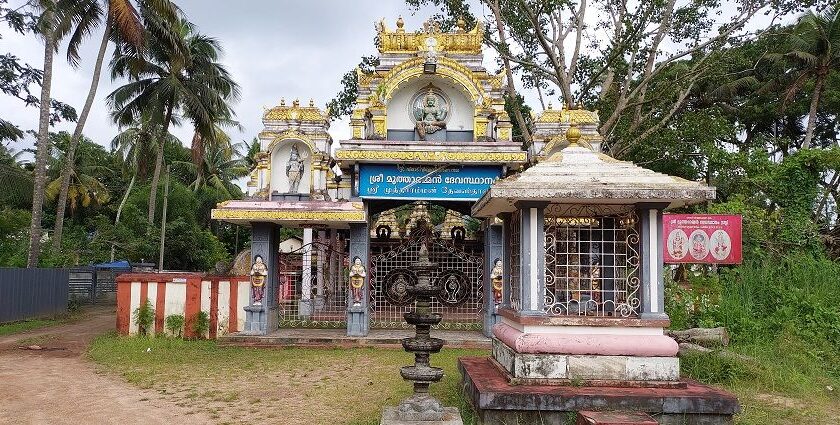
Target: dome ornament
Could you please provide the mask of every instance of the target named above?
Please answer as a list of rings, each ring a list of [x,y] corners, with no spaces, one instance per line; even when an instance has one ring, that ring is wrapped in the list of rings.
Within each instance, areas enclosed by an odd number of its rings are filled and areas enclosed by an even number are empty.
[[[581,137],[581,132],[576,121],[571,121],[568,129],[566,132],[566,139],[569,143],[569,147],[577,147],[581,146],[578,143]]]

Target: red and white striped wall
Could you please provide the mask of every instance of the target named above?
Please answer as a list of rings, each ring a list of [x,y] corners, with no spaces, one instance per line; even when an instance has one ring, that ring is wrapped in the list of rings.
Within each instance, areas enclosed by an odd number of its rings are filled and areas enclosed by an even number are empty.
[[[155,311],[154,331],[149,334],[166,334],[165,317],[172,315],[183,315],[185,319],[184,337],[195,337],[193,330],[193,323],[198,312],[202,311],[208,314],[210,321],[209,331],[202,337],[211,338],[244,330],[244,307],[248,305],[250,285],[248,277],[228,277],[208,276],[192,273],[130,273],[117,276],[117,331],[122,335],[133,335],[138,333],[138,327],[133,318],[133,312],[148,300]]]

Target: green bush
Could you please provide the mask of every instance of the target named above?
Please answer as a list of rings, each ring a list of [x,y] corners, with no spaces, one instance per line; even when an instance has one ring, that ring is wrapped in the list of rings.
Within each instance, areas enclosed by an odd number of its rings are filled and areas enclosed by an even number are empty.
[[[148,330],[152,328],[154,324],[155,315],[155,311],[148,299],[146,302],[134,310],[133,315],[133,319],[138,328],[139,334],[145,336],[148,334]]]
[[[178,337],[182,337],[185,320],[184,316],[179,314],[174,315],[170,315],[165,318],[165,326],[169,333],[173,335]]]
[[[210,323],[208,312],[200,311],[193,316],[192,329],[197,339],[202,339],[209,329]]]

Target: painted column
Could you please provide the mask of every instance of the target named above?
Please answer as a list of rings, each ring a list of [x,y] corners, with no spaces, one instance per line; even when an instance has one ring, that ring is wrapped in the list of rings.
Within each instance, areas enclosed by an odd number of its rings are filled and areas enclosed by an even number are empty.
[[[502,221],[503,257],[502,255],[504,273],[503,278],[503,291],[502,302],[499,308],[511,308],[510,298],[511,290],[511,258],[513,254],[511,246],[511,213],[504,213],[499,215]]]
[[[319,311],[323,308],[325,299],[324,294],[324,286],[325,282],[324,278],[325,270],[325,264],[326,260],[325,257],[327,250],[325,249],[326,239],[325,231],[319,230],[318,232],[317,245],[316,276],[316,285],[315,306],[314,304],[315,311]]]
[[[664,309],[664,271],[662,237],[662,230],[663,226],[662,213],[663,205],[652,205],[644,204],[639,206],[637,213],[640,219],[640,270],[642,281],[640,319],[669,319]]]
[[[502,225],[496,223],[496,219],[492,218],[485,221],[484,238],[484,251],[485,265],[483,286],[484,288],[484,320],[483,333],[489,337],[492,335],[492,326],[500,321],[498,314],[493,291],[491,274],[497,260],[503,262],[504,253]]]
[[[350,224],[350,236],[349,259],[351,266],[357,256],[366,270],[366,274],[363,288],[361,305],[354,305],[352,291],[348,290],[347,313],[347,336],[367,336],[369,329],[369,297],[370,276],[369,257],[369,227],[367,223],[361,224]],[[342,284],[349,286],[349,282],[343,282]]]
[[[520,246],[519,253],[511,253],[520,256],[520,298],[522,306],[520,315],[544,315],[545,261],[544,210],[547,203],[519,202],[515,205],[521,211],[520,218]]]
[[[312,263],[311,259],[312,255],[312,238],[313,232],[311,228],[305,228],[303,231],[303,251],[301,277],[301,294],[299,302],[299,317],[308,319],[313,313],[312,299]]]
[[[277,269],[278,253],[277,226],[272,223],[251,223],[252,233],[251,252],[252,258],[251,265],[255,260],[256,256],[261,256],[266,266],[268,273],[265,284],[262,305],[254,305],[253,292],[249,293],[249,304],[244,308],[246,319],[244,333],[260,335],[265,335],[278,329],[278,306],[277,291],[278,273]]]

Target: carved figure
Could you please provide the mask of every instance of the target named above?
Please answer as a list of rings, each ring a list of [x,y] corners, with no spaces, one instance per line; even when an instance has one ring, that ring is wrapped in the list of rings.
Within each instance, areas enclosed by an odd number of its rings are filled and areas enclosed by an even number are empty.
[[[416,130],[421,140],[425,140],[427,134],[431,134],[439,130],[447,128],[445,120],[447,116],[448,111],[444,105],[440,105],[439,97],[430,89],[424,97],[420,106],[415,107],[414,115],[416,120],[415,125]]]
[[[262,257],[259,255],[255,255],[254,262],[249,273],[251,282],[253,303],[255,305],[262,305],[262,301],[264,296],[264,291],[266,279],[268,272]]]
[[[362,263],[361,259],[358,256],[353,259],[353,264],[350,268],[349,272],[350,280],[350,288],[353,299],[353,304],[356,306],[361,306],[363,295],[363,289],[366,276],[366,270]]]
[[[492,286],[494,301],[497,307],[502,301],[503,279],[503,267],[501,259],[497,258],[494,262],[494,266],[492,270],[490,275]]]
[[[293,145],[290,150],[289,158],[287,162],[286,170],[289,186],[289,193],[298,193],[298,187],[304,172],[304,163],[300,158],[300,154],[296,145]]]

